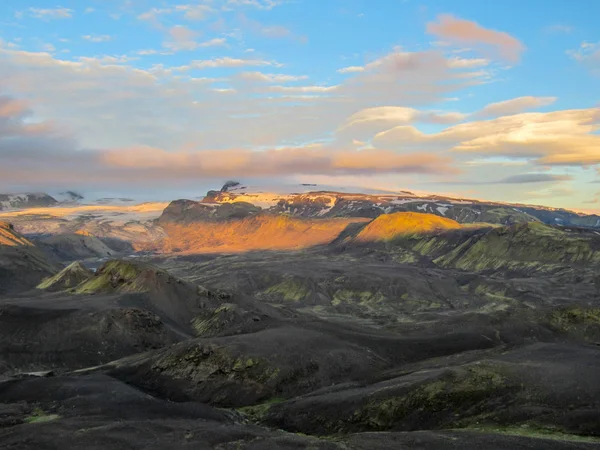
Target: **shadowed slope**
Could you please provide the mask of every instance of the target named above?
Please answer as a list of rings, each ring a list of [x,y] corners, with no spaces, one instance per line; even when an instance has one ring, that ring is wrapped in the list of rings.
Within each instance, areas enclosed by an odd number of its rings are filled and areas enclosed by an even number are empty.
[[[4,222],[0,222],[0,294],[30,289],[34,287],[44,278],[56,272],[61,268],[49,260],[45,254],[36,247],[27,239],[15,231],[10,224]]]

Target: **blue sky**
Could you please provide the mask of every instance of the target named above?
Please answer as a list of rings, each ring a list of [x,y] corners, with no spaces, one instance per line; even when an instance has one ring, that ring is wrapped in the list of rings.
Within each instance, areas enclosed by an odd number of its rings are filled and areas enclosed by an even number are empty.
[[[213,186],[228,178],[250,179],[263,183],[309,182],[437,192],[503,201],[534,203],[585,210],[600,210],[600,27],[599,1],[507,1],[327,0],[187,0],[175,1],[129,0],[2,1],[0,7],[0,190],[73,188],[85,191],[146,192],[150,188],[190,192],[197,186]]]

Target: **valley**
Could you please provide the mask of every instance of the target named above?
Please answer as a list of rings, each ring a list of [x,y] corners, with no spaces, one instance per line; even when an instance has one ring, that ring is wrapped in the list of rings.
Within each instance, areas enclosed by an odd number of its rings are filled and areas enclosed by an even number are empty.
[[[565,211],[400,193],[353,193],[322,191],[265,193],[231,182],[199,201],[180,199],[167,204],[64,204],[0,210],[0,441],[9,448],[51,448],[58,441],[72,448],[110,448],[323,449],[464,449],[588,449],[600,447],[600,229],[595,217]]]

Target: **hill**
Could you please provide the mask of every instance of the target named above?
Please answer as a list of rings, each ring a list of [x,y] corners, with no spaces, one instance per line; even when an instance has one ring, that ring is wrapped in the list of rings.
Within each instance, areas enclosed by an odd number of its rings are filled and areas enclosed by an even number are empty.
[[[315,219],[304,219],[292,217],[261,214],[242,218],[230,218],[219,220],[196,220],[192,223],[182,224],[177,221],[172,221],[163,215],[158,221],[166,234],[165,238],[140,248],[146,250],[157,250],[168,253],[173,252],[203,253],[220,252],[237,252],[255,250],[300,249],[318,245],[327,244],[333,240],[352,223],[364,222],[368,219],[355,218]]]
[[[388,241],[404,235],[417,234],[427,234],[440,231],[454,229],[460,229],[461,225],[457,222],[453,220],[429,214],[411,213],[399,212],[397,213],[380,215],[372,221],[367,224],[358,234],[355,239],[358,242]]]
[[[53,261],[30,241],[15,231],[11,224],[4,222],[0,222],[0,294],[5,294],[33,288],[44,278],[57,272],[60,270],[60,266]]]

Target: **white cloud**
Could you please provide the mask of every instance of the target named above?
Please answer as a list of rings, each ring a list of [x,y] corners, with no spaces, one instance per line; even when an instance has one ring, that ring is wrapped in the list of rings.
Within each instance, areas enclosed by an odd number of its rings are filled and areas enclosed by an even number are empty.
[[[470,68],[486,66],[490,64],[490,60],[482,58],[470,58],[452,57],[449,61],[449,66],[453,68]]]
[[[265,10],[269,10],[284,3],[284,0],[227,0],[227,2],[223,9],[232,9],[235,7],[247,6]]]
[[[255,81],[269,83],[281,83],[298,81],[307,79],[309,77],[305,75],[297,76],[293,75],[275,74],[267,74],[260,72],[244,72],[239,75],[243,79],[251,81]]]
[[[15,15],[18,17],[22,17],[23,15],[27,15],[34,18],[46,20],[59,19],[63,19],[72,18],[74,10],[67,8],[60,7],[54,8],[46,8],[48,9],[31,7],[24,11],[20,11]]]
[[[600,42],[594,43],[583,41],[579,48],[574,50],[568,50],[567,53],[571,58],[588,68],[595,74],[600,74]]]
[[[360,66],[350,66],[348,67],[342,68],[337,71],[340,73],[351,73],[362,72],[366,69],[364,67]]]
[[[87,34],[89,35],[84,35],[83,34],[82,39],[92,42],[96,43],[105,42],[112,40],[112,37],[109,35],[91,35]]]
[[[560,33],[567,34],[572,32],[573,31],[573,27],[568,25],[560,24],[557,24],[546,27],[545,31],[551,33]]]
[[[227,57],[218,58],[207,60],[193,60],[189,65],[173,68],[177,71],[187,71],[193,69],[222,68],[236,68],[256,66],[274,66],[279,68],[280,64],[275,62],[258,59],[243,59]]]

